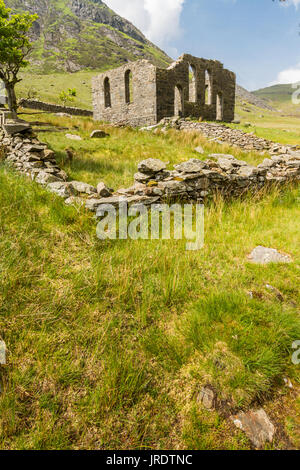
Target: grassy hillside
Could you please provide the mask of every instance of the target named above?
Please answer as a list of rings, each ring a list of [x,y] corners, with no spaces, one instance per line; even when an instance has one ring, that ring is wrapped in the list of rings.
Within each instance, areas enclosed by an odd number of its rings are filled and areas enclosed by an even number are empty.
[[[56,104],[63,104],[60,100],[59,96],[62,91],[66,91],[70,88],[76,88],[76,96],[73,101],[67,102],[67,105],[81,107],[85,109],[92,109],[92,90],[91,85],[92,77],[97,75],[98,71],[82,71],[71,74],[61,73],[54,73],[45,75],[41,74],[33,74],[26,70],[21,74],[22,80],[17,86],[17,94],[19,99],[31,97],[44,101]],[[98,72],[105,71],[104,67],[103,69]]]
[[[278,84],[280,85],[276,85],[257,90],[253,92],[256,96],[266,99],[268,99],[274,102],[280,103],[284,103],[290,101],[291,101],[292,94],[293,94],[295,90],[292,86],[291,84]]]
[[[185,252],[185,241],[99,241],[96,237],[94,220],[85,210],[66,207],[60,199],[0,165],[0,335],[8,345],[8,365],[0,369],[3,392],[0,396],[0,448],[9,449],[249,449],[249,442],[221,412],[208,412],[200,405],[198,398],[201,387],[208,382],[216,387],[220,398],[230,401],[232,407],[243,408],[261,402],[280,431],[273,448],[300,447],[297,425],[300,404],[296,397],[299,389],[299,368],[291,364],[292,342],[300,338],[299,295],[300,229],[299,187],[230,203],[218,199],[205,211],[205,247],[197,252]],[[149,156],[171,161],[182,161],[194,156],[194,147],[201,142],[207,152],[230,150],[205,141],[202,137],[169,131],[166,135],[145,134],[134,130],[103,127],[111,133],[111,138],[92,142],[88,137],[90,131],[99,125],[88,119],[70,119],[34,114],[29,118],[67,127],[82,136],[84,141],[74,142],[75,158],[71,166],[64,165],[71,176],[93,183],[103,180],[115,188],[132,183],[136,162]],[[270,246],[291,254],[294,260],[292,264],[261,267],[247,263],[247,254],[258,244]],[[65,146],[74,145],[58,132],[40,132],[40,138],[51,145],[63,165]],[[256,154],[242,154],[235,150],[234,155],[255,163],[260,157]],[[268,283],[282,291],[283,301],[265,287]],[[287,376],[293,382],[293,391],[283,385]]]
[[[13,12],[29,11],[38,15],[38,19],[35,23],[31,32],[34,43],[34,47],[31,57],[31,72],[42,73],[52,73],[58,71],[74,72],[89,69],[100,69],[104,67],[114,67],[136,59],[148,59],[159,66],[165,66],[170,62],[170,58],[162,51],[152,43],[133,25],[128,21],[115,13],[100,0],[38,0],[5,0],[6,5],[11,7]]]

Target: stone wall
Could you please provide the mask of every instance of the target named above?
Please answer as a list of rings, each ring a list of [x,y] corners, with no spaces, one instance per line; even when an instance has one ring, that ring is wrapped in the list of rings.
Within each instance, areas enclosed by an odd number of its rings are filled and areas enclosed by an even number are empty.
[[[178,130],[189,132],[198,132],[210,140],[220,144],[229,144],[240,148],[247,151],[267,152],[276,154],[286,152],[287,149],[296,150],[298,146],[286,145],[286,146],[257,136],[252,132],[245,132],[239,129],[231,128],[225,125],[201,122],[194,122],[181,120],[170,124]]]
[[[110,197],[97,199],[93,195],[86,205],[90,209],[96,211],[104,204],[111,204],[116,206],[122,201],[132,205],[142,203],[146,205],[168,202],[199,202],[204,203],[215,195],[220,194],[227,198],[235,198],[240,197],[249,192],[255,194],[264,188],[269,188],[274,185],[281,185],[293,182],[300,182],[300,152],[292,152],[265,159],[259,166],[252,166],[243,161],[238,160],[230,154],[211,154],[207,160],[192,159],[174,166],[174,169],[168,169],[165,163],[155,159],[145,160],[138,165],[138,171],[134,177],[134,185],[127,189],[121,189]]]
[[[84,205],[87,209],[95,212],[104,204],[110,204],[117,205],[122,201],[132,204],[142,203],[148,205],[160,202],[205,202],[210,199],[216,194],[222,194],[225,198],[239,197],[248,192],[255,194],[260,190],[275,185],[280,185],[292,182],[300,182],[300,151],[295,151],[289,147],[282,148],[284,153],[267,158],[259,166],[252,166],[243,161],[238,160],[231,155],[217,154],[210,154],[207,160],[194,159],[175,165],[173,169],[169,169],[165,163],[156,159],[143,160],[138,166],[138,171],[134,176],[134,184],[129,188],[114,192],[101,182],[96,188],[86,183],[77,181],[68,181],[68,176],[57,164],[54,152],[38,140],[30,128],[10,136],[0,128],[0,145],[4,150],[6,162],[18,171],[28,176],[51,191],[65,199],[66,204],[77,204]]]
[[[216,61],[201,59],[186,54],[182,56],[167,69],[155,67],[147,61],[134,62],[99,75],[93,79],[93,96],[94,118],[114,123],[125,123],[133,126],[156,125],[162,118],[176,115],[184,117],[191,117],[231,122],[234,118],[236,79],[235,74],[223,68],[222,64]],[[131,95],[132,100],[128,100],[128,85],[126,78],[129,70],[132,74]]]
[[[26,108],[38,110],[45,111],[53,113],[64,113],[76,116],[94,116],[92,111],[75,107],[70,107],[43,102],[38,100],[23,99],[19,101],[19,106]]]
[[[156,67],[146,60],[134,62],[94,77],[92,86],[93,90],[94,119],[106,121],[114,123],[122,122],[133,126],[152,125],[157,123],[156,82]],[[130,98],[127,97],[125,78],[130,71],[132,75],[132,81],[129,85]],[[109,93],[110,95],[105,104],[105,98]]]
[[[165,117],[169,117],[180,114],[173,110],[176,106],[174,89],[177,87],[182,95],[181,114],[184,117],[188,117],[201,118],[209,120],[221,120],[227,122],[234,120],[235,95],[236,79],[235,74],[223,68],[223,66],[220,62],[216,61],[201,59],[186,54],[182,56],[167,69],[157,69],[158,122]],[[222,115],[217,116],[217,96],[222,96]]]

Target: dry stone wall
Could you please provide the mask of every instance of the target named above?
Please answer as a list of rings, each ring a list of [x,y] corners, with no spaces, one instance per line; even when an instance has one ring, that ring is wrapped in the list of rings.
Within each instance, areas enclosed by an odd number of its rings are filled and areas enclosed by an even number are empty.
[[[239,129],[233,129],[223,124],[200,122],[195,122],[187,120],[172,118],[174,119],[165,118],[156,126],[141,128],[141,131],[155,131],[159,129],[163,132],[167,131],[170,127],[176,130],[188,132],[198,132],[204,136],[210,141],[213,141],[219,144],[228,144],[234,147],[238,147],[245,151],[253,151],[274,154],[286,153],[289,151],[294,151],[300,148],[298,145],[283,145],[266,139],[260,138],[253,133],[255,132],[245,132]]]
[[[52,113],[63,113],[72,115],[77,116],[85,116],[89,117],[94,115],[92,111],[75,107],[70,107],[52,104],[37,100],[23,99],[19,103],[20,106],[25,108],[38,110],[45,111]]]
[[[142,203],[148,205],[160,202],[205,202],[218,193],[228,197],[240,197],[247,192],[257,193],[260,189],[276,184],[283,184],[300,181],[300,151],[295,151],[287,146],[284,153],[267,158],[259,166],[251,166],[229,154],[210,154],[207,160],[194,159],[175,165],[173,169],[168,169],[166,163],[156,159],[149,159],[141,162],[138,166],[138,170],[134,177],[134,182],[132,187],[114,192],[103,183],[99,183],[97,188],[83,182],[75,181],[68,181],[68,176],[57,164],[54,152],[38,140],[30,128],[9,136],[2,128],[0,132],[0,144],[5,154],[5,159],[8,164],[66,200],[66,204],[82,204],[89,210],[96,212],[104,204],[118,205],[122,201],[131,204]]]
[[[145,160],[138,165],[138,172],[134,175],[134,185],[127,189],[121,189],[108,198],[97,199],[93,197],[87,202],[87,208],[96,211],[104,204],[118,205],[122,201],[132,204],[142,203],[148,205],[160,202],[200,202],[204,203],[216,194],[221,194],[227,198],[240,197],[246,193],[252,192],[254,194],[265,187],[269,187],[275,184],[280,185],[292,182],[300,182],[300,152],[293,152],[275,156],[266,159],[257,166],[248,165],[247,162],[238,160],[230,154],[211,154],[207,160],[192,159],[177,165],[172,169],[168,169],[165,163],[155,159]]]

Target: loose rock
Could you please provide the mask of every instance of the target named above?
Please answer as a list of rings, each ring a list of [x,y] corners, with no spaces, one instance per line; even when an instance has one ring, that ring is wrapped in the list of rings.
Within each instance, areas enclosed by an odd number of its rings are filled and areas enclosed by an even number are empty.
[[[271,263],[290,263],[293,261],[292,260],[291,256],[287,254],[283,254],[279,252],[275,249],[270,248],[266,248],[262,246],[258,246],[253,250],[249,256],[249,259],[254,263],[259,264],[263,264],[263,265]]]
[[[157,159],[150,158],[139,163],[138,168],[139,172],[146,174],[154,174],[166,169],[166,163],[163,162]]]
[[[83,139],[78,135],[68,134],[64,135],[67,136],[65,137],[71,140],[75,140],[80,141]]]
[[[77,181],[73,181],[69,184],[74,188],[76,192],[80,193],[84,193],[89,195],[97,193],[97,192],[96,188],[89,184]]]
[[[112,190],[114,189],[109,188],[104,184],[106,183],[100,182],[97,186],[97,193],[102,197],[110,197],[114,191]]]
[[[4,341],[0,341],[0,365],[6,365],[6,352],[7,350],[6,345]]]
[[[105,131],[101,130],[95,130],[90,134],[90,138],[102,138],[109,137],[109,133],[108,135]]]
[[[263,449],[268,441],[271,444],[274,438],[275,430],[274,426],[263,409],[260,409],[256,411],[252,410],[246,413],[242,412],[237,415],[231,417],[231,419],[237,428],[238,428],[245,432],[245,433],[252,443],[257,449]]]
[[[200,401],[202,402],[203,406],[209,410],[212,410],[216,408],[217,395],[211,386],[206,386],[201,389],[199,396]]]

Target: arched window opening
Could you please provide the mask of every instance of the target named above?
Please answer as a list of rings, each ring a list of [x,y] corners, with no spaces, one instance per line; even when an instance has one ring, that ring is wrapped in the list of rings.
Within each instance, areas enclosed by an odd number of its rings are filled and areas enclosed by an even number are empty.
[[[125,99],[127,104],[129,104],[133,102],[133,81],[132,72],[129,70],[127,70],[125,74]]]
[[[178,117],[182,117],[184,114],[184,109],[183,90],[181,86],[182,85],[176,85],[175,88],[174,108],[174,116]]]
[[[216,107],[217,105],[216,112],[216,120],[219,121],[223,121],[223,97],[222,93],[218,93],[217,96],[217,100]]]
[[[104,98],[105,108],[107,108],[111,107],[111,97],[110,86],[110,82],[108,77],[106,77],[104,81]]]
[[[205,104],[207,105],[211,105],[212,103],[212,79],[211,72],[208,70],[206,70],[205,73]]]
[[[190,64],[189,67],[189,101],[192,102],[196,102],[197,100],[197,84],[196,73],[196,69],[194,65]]]

